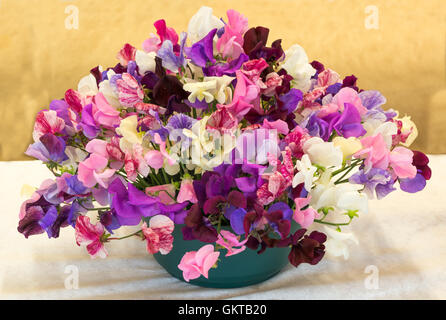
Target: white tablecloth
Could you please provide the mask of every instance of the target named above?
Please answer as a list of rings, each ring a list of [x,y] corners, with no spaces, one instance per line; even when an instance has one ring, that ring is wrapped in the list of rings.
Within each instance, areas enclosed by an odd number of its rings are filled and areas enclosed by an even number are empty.
[[[296,269],[289,266],[278,275],[263,283],[249,287],[234,289],[210,289],[193,286],[173,278],[146,252],[144,241],[133,238],[115,242],[107,246],[109,258],[91,260],[84,248],[76,245],[74,239],[74,230],[70,227],[62,229],[60,239],[49,239],[43,234],[25,239],[17,230],[19,205],[25,199],[19,195],[23,184],[38,186],[43,179],[51,176],[48,170],[38,161],[0,162],[0,206],[0,298],[5,299],[222,299],[226,298],[239,299],[446,299],[446,159],[446,155],[430,156],[433,176],[425,190],[414,195],[396,191],[383,200],[370,202],[370,212],[354,222],[352,229],[360,242],[359,246],[350,245],[350,259],[325,257],[316,267],[304,264]],[[371,276],[375,279],[372,286],[368,285]],[[75,279],[77,273],[78,279],[77,286]]]

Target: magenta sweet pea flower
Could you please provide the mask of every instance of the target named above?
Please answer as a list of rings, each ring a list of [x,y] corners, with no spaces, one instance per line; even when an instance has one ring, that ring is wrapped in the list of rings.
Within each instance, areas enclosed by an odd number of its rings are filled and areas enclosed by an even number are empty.
[[[103,225],[99,222],[94,225],[90,223],[90,219],[86,216],[81,215],[76,219],[75,234],[76,242],[78,246],[85,245],[89,254],[93,258],[99,257],[103,258],[107,257],[108,253],[106,249],[102,240],[102,237],[104,233],[104,229]]]
[[[208,273],[210,269],[214,266],[218,259],[220,252],[214,252],[214,245],[209,244],[202,247],[197,251],[188,252],[184,255],[179,264],[178,268],[183,271],[183,277],[186,282],[198,278],[202,275],[206,278],[208,278]]]
[[[217,42],[217,50],[221,53],[223,57],[228,58],[234,59],[238,58],[243,51],[243,35],[248,29],[248,19],[244,16],[236,11],[231,9],[227,11],[228,21],[224,28],[224,32]]]
[[[216,243],[227,249],[227,254],[225,255],[226,257],[237,254],[243,252],[246,248],[245,243],[246,243],[248,239],[242,240],[244,241],[239,241],[240,236],[235,235],[229,231],[225,230],[221,230],[217,240]],[[235,247],[240,247],[238,248],[233,248]]]
[[[173,246],[173,242],[174,238],[171,234],[174,229],[174,223],[171,219],[166,216],[162,215],[156,215],[150,219],[149,226],[144,222],[142,226],[142,231],[145,238],[147,242],[147,250],[150,254],[154,254],[159,252],[163,255],[167,254],[172,250]]]

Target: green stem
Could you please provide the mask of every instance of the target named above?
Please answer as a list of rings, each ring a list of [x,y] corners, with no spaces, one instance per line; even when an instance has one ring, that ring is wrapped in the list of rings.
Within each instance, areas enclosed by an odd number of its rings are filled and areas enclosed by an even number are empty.
[[[314,222],[335,226],[348,225],[350,224],[352,220],[350,219],[351,220],[347,223],[335,223],[323,221],[318,219],[314,219]]]
[[[120,240],[134,236],[139,234],[143,231],[139,230],[138,231],[129,235],[117,238],[108,238],[107,241],[110,240]]]

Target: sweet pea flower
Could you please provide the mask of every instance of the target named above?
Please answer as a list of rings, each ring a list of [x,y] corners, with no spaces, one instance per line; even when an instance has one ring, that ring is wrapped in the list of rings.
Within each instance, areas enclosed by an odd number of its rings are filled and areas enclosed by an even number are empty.
[[[284,69],[293,77],[293,87],[297,88],[304,92],[308,90],[310,86],[310,79],[316,72],[309,62],[308,57],[304,49],[298,44],[293,44],[289,49],[285,51],[285,60],[281,66]]]
[[[109,183],[113,177],[116,170],[115,169],[107,168],[108,163],[108,159],[101,155],[95,153],[90,155],[87,159],[80,163],[78,169],[78,177],[81,182],[88,188],[94,187],[98,182],[101,187],[107,188]]]
[[[119,127],[115,128],[116,133],[121,136],[119,143],[120,149],[123,151],[133,151],[133,144],[142,144],[142,135],[137,130],[138,120],[137,115],[133,115],[121,120]]]
[[[407,178],[414,178],[417,172],[417,168],[412,164],[413,155],[412,151],[404,147],[396,147],[390,152],[389,159],[389,163],[397,177],[402,179]]]
[[[263,110],[261,110],[259,100],[260,88],[252,81],[242,72],[239,69],[236,73],[237,83],[234,92],[233,99],[231,103],[227,105],[228,110],[240,121],[249,111],[253,108],[263,114]]]
[[[346,243],[348,241],[354,242],[357,245],[359,245],[359,242],[353,233],[339,232],[331,228],[325,226],[326,235],[329,237],[325,243],[325,248],[327,253],[335,257],[343,256],[346,261],[349,257],[349,249]]]
[[[227,11],[228,23],[224,27],[224,32],[222,36],[218,39],[216,47],[217,49],[222,55],[225,58],[237,59],[243,51],[243,35],[248,29],[248,19],[244,16],[236,11],[231,9]]]
[[[317,137],[312,137],[304,142],[303,147],[304,152],[310,157],[311,163],[320,165],[325,167],[338,166],[342,165],[343,154],[340,148],[335,146],[333,142],[324,142],[321,138]]]
[[[244,240],[240,242],[239,239],[240,237],[235,235],[229,231],[225,230],[221,230],[217,240],[216,243],[227,249],[227,254],[225,255],[226,257],[237,254],[243,252],[246,248],[245,243],[246,243],[248,239],[247,238]],[[233,248],[235,247],[241,247],[239,248]]]
[[[151,52],[147,53],[141,50],[137,50],[135,56],[135,61],[138,67],[140,76],[141,75],[145,75],[144,74],[149,71],[151,72],[155,72],[156,64],[155,60],[156,56],[156,52]]]
[[[177,197],[177,202],[179,203],[183,202],[188,201],[192,203],[197,203],[198,201],[195,192],[193,184],[193,180],[189,178],[187,178],[182,180],[179,193]]]
[[[345,138],[343,137],[334,137],[333,142],[335,147],[339,147],[342,151],[344,160],[350,158],[353,154],[362,149],[362,145],[358,138],[354,137]]]
[[[106,258],[108,254],[103,242],[102,237],[104,233],[104,229],[103,225],[99,222],[94,225],[90,223],[89,217],[81,215],[79,215],[76,221],[75,230],[75,235],[77,246],[86,245],[87,250],[91,257],[94,258],[98,257],[102,258]]]
[[[57,112],[53,110],[43,110],[38,113],[36,117],[34,127],[33,134],[33,138],[35,142],[39,142],[41,137],[48,133],[53,134],[60,133],[64,130],[65,126],[65,122],[62,118],[58,117]]]
[[[197,251],[188,252],[184,255],[179,264],[178,268],[183,271],[183,277],[186,282],[198,278],[202,275],[206,278],[208,278],[208,273],[210,269],[214,266],[218,259],[220,252],[214,252],[214,245],[209,244],[202,247]]]
[[[174,204],[176,203],[174,199],[175,198],[176,190],[175,186],[172,184],[166,184],[162,185],[158,185],[149,187],[146,187],[145,192],[148,196],[154,197],[158,197],[160,199],[161,203],[168,205]]]
[[[306,198],[298,198],[294,199],[295,205],[296,203],[296,208],[293,214],[293,218],[301,227],[302,228],[307,228],[311,225],[313,224],[315,218],[319,218],[319,214],[318,213],[315,209],[310,206],[309,205],[307,209],[303,210],[301,209],[309,204],[311,199],[311,196],[310,196]]]
[[[91,74],[91,73],[81,79],[78,84],[78,92],[87,103],[89,99],[89,98],[97,94],[98,92],[98,87],[97,82],[95,77]]]
[[[186,91],[190,92],[188,98],[189,102],[194,103],[198,100],[199,101],[206,101],[206,103],[210,103],[214,100],[214,96],[212,92],[216,91],[217,85],[217,80],[210,80],[209,81],[197,82],[191,82],[184,84],[183,89]]]
[[[304,183],[304,186],[307,191],[310,191],[312,187],[314,178],[314,174],[317,170],[317,168],[313,166],[308,155],[304,154],[301,160],[297,160],[296,162],[295,169],[298,171],[294,177],[293,180],[292,184],[293,188],[302,183]]]
[[[193,44],[194,43],[200,40],[206,36],[212,29],[219,29],[224,27],[224,23],[216,17],[212,15],[213,9],[209,7],[202,6],[194,16],[190,20],[188,26],[188,35]]]
[[[25,154],[40,160],[44,162],[51,161],[49,160],[59,163],[67,159],[67,155],[65,153],[65,149],[66,145],[64,140],[60,137],[58,137],[50,133],[47,133],[39,137],[39,141],[29,146],[26,151]]]
[[[154,254],[159,252],[163,255],[167,254],[172,250],[173,246],[173,242],[174,238],[171,234],[174,229],[174,222],[168,217],[164,215],[156,215],[151,218],[149,222],[149,228],[145,221],[142,226],[142,231],[145,238],[147,242],[147,250],[150,254]]]
[[[111,106],[108,102],[103,94],[100,91],[93,99],[93,117],[96,123],[105,127],[113,129],[119,125],[120,121],[120,112]]]
[[[388,169],[389,161],[389,150],[384,139],[382,135],[378,133],[377,135],[361,139],[362,149],[354,154],[353,156],[361,159],[365,159],[364,163],[366,172],[372,168]]]
[[[224,75],[220,77],[204,77],[204,81],[211,81],[215,80],[216,81],[216,85],[215,90],[211,90],[211,92],[214,96],[215,100],[220,104],[223,104],[228,101],[230,102],[232,98],[232,91],[229,87],[230,83],[236,78],[225,75]]]
[[[327,108],[333,107],[333,110],[339,111],[343,111],[347,103],[353,106],[358,111],[361,116],[365,115],[368,111],[366,107],[363,106],[362,101],[356,90],[346,87],[340,90],[333,98]],[[323,117],[322,115],[319,117]]]
[[[131,45],[127,43],[126,43],[117,54],[117,58],[120,62],[121,65],[125,67],[128,65],[129,61],[135,60],[136,48]]]
[[[116,82],[118,93],[119,100],[122,105],[126,107],[133,107],[138,103],[143,102],[144,94],[143,89],[134,77],[128,73],[123,73],[121,79],[117,79]]]

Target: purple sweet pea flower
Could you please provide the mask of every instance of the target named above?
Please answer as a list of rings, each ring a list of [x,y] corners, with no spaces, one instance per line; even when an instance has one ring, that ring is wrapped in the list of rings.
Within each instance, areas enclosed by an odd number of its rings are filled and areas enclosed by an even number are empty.
[[[81,195],[87,193],[88,189],[79,180],[76,174],[65,178],[66,183],[67,187],[67,191],[66,192],[71,195]]]
[[[213,56],[213,39],[217,31],[216,27],[210,31],[204,38],[197,42],[192,45],[192,47],[187,47],[184,49],[186,54],[189,59],[191,59],[194,64],[201,67],[205,67],[209,62],[213,65],[216,61]]]
[[[179,67],[184,67],[187,63],[184,57],[184,47],[188,33],[182,32],[180,36],[180,51],[178,57],[174,51],[174,46],[170,40],[165,40],[160,48],[157,53],[158,57],[162,58],[162,66],[167,69],[173,72],[178,72]]]
[[[60,163],[68,158],[65,152],[65,141],[60,137],[58,137],[50,133],[47,133],[40,137],[39,141],[29,146],[25,153],[26,155],[31,156],[44,162],[50,161],[50,160],[55,162]]]
[[[424,189],[426,185],[426,180],[421,173],[417,173],[415,177],[410,179],[408,178],[399,180],[401,190],[402,190],[409,193],[415,193],[420,191]]]
[[[82,120],[79,124],[79,126],[82,130],[85,136],[91,139],[95,138],[99,133],[100,129],[98,125],[94,120],[92,113],[92,104],[87,104],[82,110]]]
[[[377,198],[380,199],[384,197],[392,191],[397,190],[393,187],[394,181],[389,172],[385,170],[377,168],[371,168],[366,174],[363,169],[351,176],[349,180],[351,183],[364,185],[364,191],[372,200],[375,196],[375,192]]]
[[[285,110],[289,113],[292,113],[297,107],[298,103],[302,100],[303,96],[303,94],[300,90],[296,89],[291,89],[288,93],[281,95],[278,100],[279,107],[281,110]]]
[[[247,213],[247,211],[243,208],[237,208],[233,206],[231,206],[225,211],[224,216],[231,221],[230,222],[231,227],[236,234],[241,235],[245,233],[244,228],[244,219]]]
[[[324,141],[328,141],[328,140],[330,136],[329,126],[327,122],[322,119],[318,117],[316,112],[313,112],[301,125],[301,126],[307,129],[309,134],[312,136],[317,136],[324,140]]]
[[[56,111],[58,117],[62,118],[67,126],[68,126],[72,127],[72,123],[70,119],[68,111],[69,107],[68,103],[64,100],[52,100],[48,109]]]
[[[353,105],[349,103],[345,103],[344,112],[343,110],[342,114],[337,113],[333,113],[323,118],[323,119],[329,123],[329,133],[334,129],[340,135],[346,138],[353,137],[358,137],[363,136],[366,132],[361,123],[361,117],[357,109]]]
[[[386,102],[386,98],[378,91],[368,90],[370,91],[363,91],[359,93],[359,96],[364,107],[365,107],[369,110],[377,108],[385,104]]]
[[[242,53],[241,53],[238,58],[232,60],[226,63],[219,63],[206,67],[203,68],[203,72],[205,76],[216,76],[220,77],[224,75],[233,76],[235,76],[236,71],[240,69],[243,63],[244,63],[249,60],[249,58],[246,54]]]
[[[110,185],[108,189],[111,194],[113,195],[111,208],[115,210],[118,221],[121,225],[136,225],[140,222],[142,217],[150,217],[158,214],[162,214],[167,216],[177,224],[182,224],[186,213],[184,210],[188,203],[188,202],[178,203],[170,205],[163,204],[158,197],[152,197],[137,189],[136,187],[129,183],[127,190],[120,178],[116,178]]]

